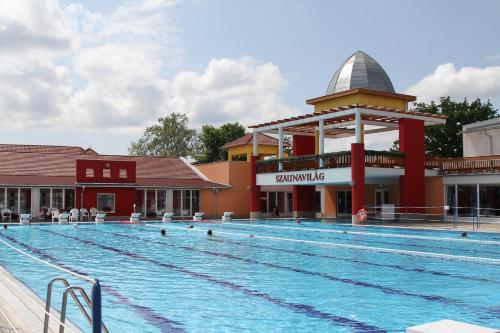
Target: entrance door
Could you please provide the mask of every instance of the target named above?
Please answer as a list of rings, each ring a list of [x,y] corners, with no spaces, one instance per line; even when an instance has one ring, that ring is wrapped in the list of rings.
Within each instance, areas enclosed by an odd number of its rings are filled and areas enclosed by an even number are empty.
[[[337,191],[337,217],[340,218],[344,218],[349,217],[351,216],[352,208],[352,194],[350,190],[345,190],[341,191]]]
[[[382,209],[382,205],[390,203],[389,202],[389,191],[386,189],[376,189],[375,192],[375,209],[376,215],[380,215]]]

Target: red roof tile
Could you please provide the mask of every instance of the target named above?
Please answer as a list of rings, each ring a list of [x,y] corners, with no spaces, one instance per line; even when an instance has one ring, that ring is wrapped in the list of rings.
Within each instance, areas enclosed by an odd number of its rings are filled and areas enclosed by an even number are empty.
[[[41,145],[34,145],[12,144],[0,144],[0,152],[6,152],[29,153],[43,153],[47,154],[51,153],[62,154],[81,154],[98,155],[94,150],[90,148],[84,149],[80,147],[74,146],[63,146]]]
[[[253,134],[249,133],[233,141],[228,143],[223,146],[224,148],[228,148],[232,147],[245,145],[252,144],[253,138]],[[258,133],[257,136],[257,141],[259,145],[269,145],[278,146],[279,144],[279,140],[263,133]],[[289,146],[286,143],[285,146]]]

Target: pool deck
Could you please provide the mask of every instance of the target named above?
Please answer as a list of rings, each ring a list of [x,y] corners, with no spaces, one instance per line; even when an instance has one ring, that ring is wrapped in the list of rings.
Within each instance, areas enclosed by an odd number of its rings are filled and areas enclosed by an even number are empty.
[[[439,230],[462,231],[487,232],[500,233],[500,223],[480,223],[479,228],[471,223],[458,223],[455,225],[451,223],[446,224],[442,222],[412,222],[408,223],[380,222],[375,223],[368,223],[359,226],[389,227],[396,228],[418,229]]]
[[[18,332],[29,333],[38,333],[43,332],[45,302],[38,297],[35,293],[1,266],[0,267],[0,333],[14,333]],[[55,318],[51,318],[49,328],[49,332],[59,332],[59,326]],[[75,325],[66,319],[66,323],[69,328],[65,332],[83,332]],[[51,313],[58,319],[61,314],[52,308]]]

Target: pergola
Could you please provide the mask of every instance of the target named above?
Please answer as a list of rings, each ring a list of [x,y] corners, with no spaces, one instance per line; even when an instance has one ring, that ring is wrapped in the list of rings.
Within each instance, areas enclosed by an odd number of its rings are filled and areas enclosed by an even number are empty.
[[[355,136],[356,138],[355,143],[363,143],[364,139],[364,134],[369,134],[397,130],[401,119],[407,119],[422,120],[425,126],[444,124],[446,121],[446,116],[411,111],[407,111],[400,109],[357,104],[344,106],[323,111],[306,114],[251,126],[249,127],[253,129],[253,155],[257,157],[257,133],[265,133],[278,134],[279,142],[279,151],[278,158],[283,158],[283,135],[315,136],[318,132],[319,140],[319,154],[324,155],[324,138],[337,138]],[[323,167],[323,162],[320,158],[320,167]],[[365,130],[364,125],[372,127]],[[282,166],[280,162],[280,171],[282,170]]]

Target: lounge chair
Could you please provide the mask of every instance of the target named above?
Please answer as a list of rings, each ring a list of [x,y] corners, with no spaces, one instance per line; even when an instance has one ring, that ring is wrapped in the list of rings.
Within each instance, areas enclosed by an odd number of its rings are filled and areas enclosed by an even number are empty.
[[[139,222],[140,216],[141,218],[141,213],[132,213],[130,217],[130,222],[134,222],[135,223]]]
[[[233,214],[233,212],[224,212],[224,214],[222,216],[222,221],[230,221]]]
[[[61,224],[68,224],[70,215],[68,213],[64,212],[63,212],[59,214],[58,219],[58,223]]]
[[[31,214],[20,214],[20,224],[29,224],[31,219]]]
[[[204,213],[202,212],[196,212],[194,216],[193,217],[193,221],[199,221],[203,220],[203,217]]]
[[[105,213],[99,212],[100,213],[96,213],[95,222],[96,223],[104,223],[104,218],[105,220],[106,215]]]
[[[163,216],[162,221],[165,222],[171,222],[172,218],[174,215],[174,213],[168,212],[164,213]]]
[[[55,208],[54,208],[49,211],[51,211],[52,223],[56,222],[56,220],[58,221],[59,219],[60,213],[59,209]]]
[[[5,208],[1,210],[1,218],[2,222],[6,222],[8,219],[8,222],[11,222],[12,217],[12,213],[9,209]]]
[[[89,213],[87,209],[85,208],[81,208],[80,211],[80,217],[81,221],[84,221],[86,219],[88,222],[89,220]]]
[[[96,217],[98,212],[96,208],[95,207],[91,207],[89,210],[90,214],[90,219],[95,219]]]
[[[79,209],[75,208],[74,208],[70,210],[69,217],[70,222],[78,222],[79,220]]]

